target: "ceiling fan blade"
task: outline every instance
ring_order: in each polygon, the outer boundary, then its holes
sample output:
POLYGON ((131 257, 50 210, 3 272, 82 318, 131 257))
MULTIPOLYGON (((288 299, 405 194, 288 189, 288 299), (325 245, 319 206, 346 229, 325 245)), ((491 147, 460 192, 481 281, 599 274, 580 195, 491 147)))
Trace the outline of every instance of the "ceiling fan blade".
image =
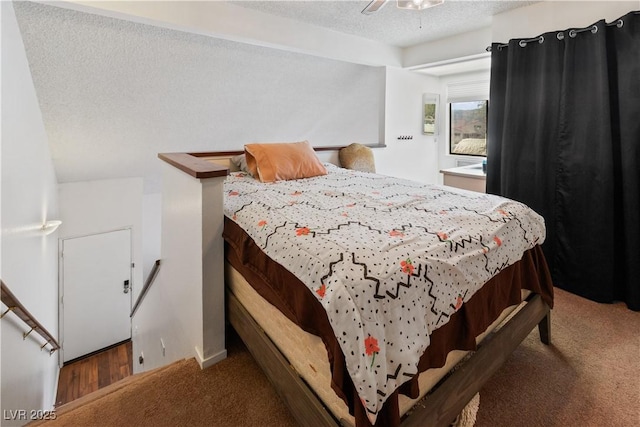
POLYGON ((361 12, 361 13, 366 15, 371 14, 378 11, 379 10, 389 1, 387 0, 372 0, 361 12))

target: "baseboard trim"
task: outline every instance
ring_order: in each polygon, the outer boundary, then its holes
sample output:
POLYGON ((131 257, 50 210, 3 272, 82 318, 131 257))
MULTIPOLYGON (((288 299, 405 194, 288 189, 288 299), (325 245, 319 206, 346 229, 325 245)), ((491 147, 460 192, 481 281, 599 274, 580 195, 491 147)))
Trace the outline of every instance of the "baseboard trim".
POLYGON ((227 358, 227 350, 225 349, 217 353, 206 358, 202 355, 201 350, 197 347, 195 347, 196 356, 196 360, 201 368, 202 369, 206 369, 227 358))

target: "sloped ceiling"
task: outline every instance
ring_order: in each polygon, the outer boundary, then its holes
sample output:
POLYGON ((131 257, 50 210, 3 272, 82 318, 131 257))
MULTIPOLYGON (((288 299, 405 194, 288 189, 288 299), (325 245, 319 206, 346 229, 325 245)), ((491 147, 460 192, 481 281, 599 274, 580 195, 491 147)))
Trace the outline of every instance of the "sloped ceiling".
POLYGON ((39 3, 15 2, 15 9, 50 145, 59 183, 144 176, 146 193, 160 191, 158 152, 242 149, 244 143, 309 139, 314 145, 340 145, 356 141, 368 143, 379 143, 381 112, 383 106, 384 72, 382 68, 349 63, 241 43, 86 13, 39 3))

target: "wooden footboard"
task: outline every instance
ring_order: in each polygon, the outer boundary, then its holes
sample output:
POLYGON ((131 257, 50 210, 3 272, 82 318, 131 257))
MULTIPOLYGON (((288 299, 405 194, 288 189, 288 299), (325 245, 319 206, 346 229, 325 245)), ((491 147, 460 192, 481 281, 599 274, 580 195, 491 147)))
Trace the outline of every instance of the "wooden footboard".
MULTIPOLYGON (((502 365, 516 348, 535 327, 539 326, 542 341, 548 344, 550 324, 549 320, 550 310, 539 295, 532 295, 525 306, 500 328, 485 338, 473 355, 430 394, 419 402, 408 417, 402 422, 402 426, 448 426, 456 417, 470 400, 502 365)), ((287 406, 300 425, 326 426, 349 425, 346 420, 336 420, 305 382, 300 378, 284 356, 232 293, 227 292, 228 313, 229 321, 272 383, 287 406)))

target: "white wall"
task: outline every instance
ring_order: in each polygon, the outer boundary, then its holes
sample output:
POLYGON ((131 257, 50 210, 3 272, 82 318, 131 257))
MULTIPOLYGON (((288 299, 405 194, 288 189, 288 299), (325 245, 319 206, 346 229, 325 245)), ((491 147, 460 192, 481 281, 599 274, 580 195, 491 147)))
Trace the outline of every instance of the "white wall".
POLYGON ((423 93, 439 93, 440 87, 438 78, 392 67, 387 67, 386 80, 385 111, 385 139, 387 148, 374 150, 377 173, 411 179, 426 183, 436 183, 438 167, 438 137, 423 135, 422 130, 422 116, 423 112, 422 101, 423 93), (398 140, 399 135, 413 136, 411 140, 398 140))
MULTIPOLYGON (((2 59, 2 105, 1 188, 2 200, 1 229, 2 279, 40 323, 56 337, 58 332, 57 285, 57 233, 46 236, 37 230, 46 219, 58 219, 57 182, 38 103, 31 79, 22 41, 11 2, 1 2, 2 59)), ((23 341, 22 333, 29 329, 11 313, 1 321, 2 336, 1 355, 1 384, 0 407, 3 418, 0 424, 8 426, 25 424, 28 420, 4 420, 5 411, 51 409, 55 399, 57 375, 57 356, 49 356, 48 351, 40 351, 39 346, 43 341, 35 332, 23 341)))
POLYGON ((143 280, 146 281, 156 260, 161 259, 161 221, 162 199, 161 193, 155 193, 153 194, 144 194, 142 201, 142 254, 143 280))
POLYGON ((206 367, 226 357, 225 342, 223 247, 222 233, 223 223, 222 205, 223 177, 198 180, 166 163, 162 163, 163 175, 162 217, 162 262, 159 274, 133 319, 133 330, 134 372, 152 369, 182 358, 195 357, 202 367, 206 367), (137 360, 144 355, 144 365, 140 365, 137 360))
POLYGON ((601 19, 610 22, 633 10, 640 10, 640 1, 612 1, 545 1, 526 7, 516 9, 494 16, 492 26, 492 41, 497 42, 505 42, 513 38, 527 38, 534 37, 546 32, 566 29, 575 27, 580 28, 590 25, 601 19))
POLYGON ((492 42, 506 42, 512 38, 525 38, 534 37, 545 32, 565 29, 574 27, 578 28, 585 27, 601 19, 605 19, 609 22, 633 10, 640 10, 640 1, 563 1, 547 0, 529 6, 518 8, 492 16, 492 26, 402 49, 402 62, 404 67, 413 67, 452 60, 459 58, 483 54, 492 42))
POLYGON ((123 19, 201 34, 260 46, 271 47, 318 56, 368 65, 383 65, 400 66, 402 54, 401 48, 389 46, 382 43, 308 24, 219 1, 181 2, 101 2, 72 0, 65 2, 61 6, 123 19))
POLYGON ((485 53, 485 48, 491 44, 491 28, 488 27, 461 34, 409 47, 403 49, 403 67, 410 67, 447 61, 456 58, 466 57, 485 53))
POLYGON ((142 227, 142 216, 143 182, 142 178, 124 178, 122 179, 104 180, 69 183, 60 183, 59 188, 60 218, 63 222, 59 230, 59 238, 84 236, 126 228, 132 228, 132 256, 135 267, 133 271, 133 301, 137 298, 143 284, 142 227))

